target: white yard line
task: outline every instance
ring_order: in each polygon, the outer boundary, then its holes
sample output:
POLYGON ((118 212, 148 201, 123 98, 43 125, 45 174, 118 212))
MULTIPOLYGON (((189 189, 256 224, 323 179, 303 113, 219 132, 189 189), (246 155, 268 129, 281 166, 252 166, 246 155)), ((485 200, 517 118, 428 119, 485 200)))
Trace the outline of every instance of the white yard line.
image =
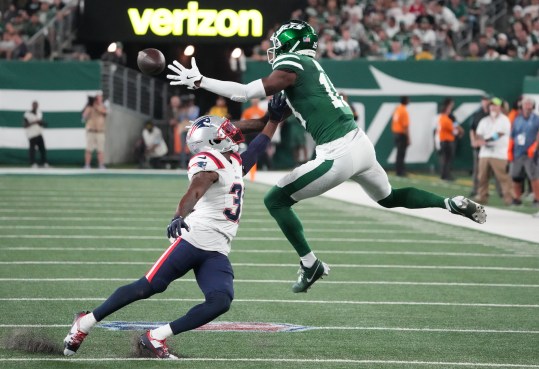
MULTIPOLYGON (((37 234, 33 235, 25 234, 0 234, 0 239, 97 239, 119 239, 134 240, 138 239, 149 240, 163 240, 164 236, 129 235, 100 235, 78 234, 72 235, 58 234, 54 235, 44 234, 37 234)), ((433 244, 462 244, 462 240, 405 239, 390 239, 368 238, 321 238, 313 237, 308 240, 311 242, 316 242, 337 243, 346 242, 387 243, 394 243, 433 244)), ((241 236, 233 238, 235 242, 242 241, 258 241, 275 242, 284 243, 288 241, 283 237, 252 237, 241 236)), ((468 243, 481 245, 484 242, 478 239, 477 242, 468 241, 468 243)))
MULTIPOLYGON (((414 306, 447 306, 470 307, 503 308, 539 308, 539 304, 507 304, 485 303, 470 303, 448 302, 433 302, 411 301, 361 301, 339 300, 327 301, 329 300, 291 300, 269 299, 235 299, 234 303, 269 303, 273 304, 277 303, 290 304, 311 304, 334 305, 391 305, 414 306)), ((107 297, 79 297, 73 298, 55 297, 51 298, 45 297, 15 297, 11 298, 0 298, 0 301, 9 302, 19 302, 23 301, 30 302, 40 302, 51 301, 55 302, 76 301, 104 301, 107 297)), ((201 302, 201 299, 185 298, 152 298, 141 300, 143 302, 157 303, 166 302, 201 302)))
MULTIPOLYGON (((407 365, 416 366, 420 365, 431 366, 449 366, 503 368, 539 368, 539 365, 529 364, 496 363, 462 362, 448 362, 412 361, 390 360, 366 360, 344 359, 302 359, 280 358, 181 358, 177 363, 186 362, 253 362, 276 363, 289 363, 338 364, 365 365, 379 364, 386 365, 407 365)), ((158 361, 161 359, 143 358, 78 358, 74 359, 70 358, 35 358, 31 357, 25 358, 14 358, 0 357, 0 361, 7 362, 24 362, 28 361, 41 362, 106 362, 149 361, 158 361)))
MULTIPOLYGON (((494 267, 472 266, 450 266, 428 265, 390 265, 368 264, 332 264, 333 267, 344 268, 376 268, 399 269, 430 269, 439 270, 443 269, 448 270, 480 270, 503 271, 511 271, 538 272, 539 268, 511 267, 494 267)), ((113 261, 0 261, 0 265, 149 265, 154 262, 113 261)), ((260 263, 259 263, 234 263, 234 266, 251 267, 290 267, 297 268, 297 264, 260 263)))
MULTIPOLYGON (((317 250, 315 254, 348 255, 389 255, 414 256, 473 257, 528 258, 534 258, 539 257, 539 255, 529 254, 506 254, 484 253, 469 253, 447 252, 425 252, 403 251, 376 251, 354 250, 317 250)), ((145 248, 134 248, 129 246, 123 247, 113 247, 104 245, 100 247, 40 247, 28 246, 0 247, 1 251, 41 251, 88 252, 92 251, 109 252, 163 252, 164 248, 147 247, 145 248)), ((233 249, 234 254, 240 253, 251 254, 294 254, 294 249, 284 250, 271 249, 263 250, 241 249, 233 249)))
MULTIPOLYGON (((389 281, 327 281, 321 280, 316 283, 319 284, 352 285, 385 285, 408 286, 432 286, 463 287, 491 287, 514 288, 539 288, 539 284, 519 284, 497 283, 471 283, 449 282, 411 282, 389 281)), ((134 281, 137 277, 131 278, 0 278, 0 282, 53 282, 127 282, 134 281)), ((268 284, 281 283, 288 284, 294 282, 289 280, 261 280, 235 279, 233 283, 255 283, 268 284)), ((173 283, 196 282, 196 280, 191 278, 182 278, 174 281, 173 283)))

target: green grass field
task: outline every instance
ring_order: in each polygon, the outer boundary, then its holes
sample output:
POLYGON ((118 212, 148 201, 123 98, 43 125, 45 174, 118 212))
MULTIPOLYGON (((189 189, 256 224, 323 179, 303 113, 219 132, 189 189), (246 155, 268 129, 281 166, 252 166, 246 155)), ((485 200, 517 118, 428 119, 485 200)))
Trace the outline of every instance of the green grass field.
MULTIPOLYGON (((308 200, 296 206, 316 255, 331 265, 331 275, 316 284, 307 294, 293 294, 290 289, 298 267, 297 256, 266 211, 262 199, 267 187, 248 183, 240 230, 230 255, 235 273, 235 300, 230 311, 216 322, 282 323, 310 327, 309 330, 276 333, 191 331, 169 339, 170 348, 184 357, 183 361, 151 361, 132 357, 131 340, 136 333, 95 328, 72 360, 53 354, 33 354, 5 349, 5 342, 15 331, 32 329, 36 337, 47 337, 61 344, 75 312, 94 308, 116 288, 142 276, 169 245, 163 233, 188 182, 185 176, 134 176, 105 174, 88 176, 0 176, 0 338, 4 344, 0 350, 0 368, 236 368, 539 368, 539 245, 321 198, 308 200)), ((129 321, 164 322, 176 319, 203 298, 191 274, 172 284, 164 293, 133 304, 109 317, 105 321, 129 321)))

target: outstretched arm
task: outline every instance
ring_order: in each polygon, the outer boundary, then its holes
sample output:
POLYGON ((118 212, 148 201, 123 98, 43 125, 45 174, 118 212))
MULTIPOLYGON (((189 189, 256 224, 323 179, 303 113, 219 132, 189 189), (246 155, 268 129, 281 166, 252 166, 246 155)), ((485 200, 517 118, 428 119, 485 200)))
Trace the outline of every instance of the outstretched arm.
POLYGON ((292 72, 288 72, 280 70, 273 71, 268 77, 256 80, 246 84, 227 81, 223 81, 202 76, 198 69, 195 59, 193 57, 191 69, 188 69, 175 60, 172 65, 168 65, 168 68, 176 74, 171 74, 167 75, 171 85, 185 85, 191 89, 202 88, 206 90, 238 102, 245 102, 253 98, 261 98, 272 95, 287 88, 295 83, 296 74, 292 72))

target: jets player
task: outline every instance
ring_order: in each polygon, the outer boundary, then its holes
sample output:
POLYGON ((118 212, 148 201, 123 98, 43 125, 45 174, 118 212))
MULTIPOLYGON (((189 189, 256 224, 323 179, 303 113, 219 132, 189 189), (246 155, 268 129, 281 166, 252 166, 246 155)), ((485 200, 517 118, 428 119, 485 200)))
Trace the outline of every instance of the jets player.
MULTIPOLYGON (((438 207, 469 218, 478 223, 485 223, 486 215, 483 207, 464 197, 443 198, 434 194, 413 188, 392 189, 384 170, 377 161, 373 145, 363 131, 355 124, 351 109, 338 92, 321 66, 315 59, 318 37, 314 30, 307 22, 291 20, 280 27, 271 37, 272 46, 268 51, 268 60, 273 70, 269 76, 244 84, 218 80, 206 77, 199 72, 194 58, 190 70, 176 61, 168 68, 177 74, 166 75, 172 85, 185 85, 192 89, 201 88, 243 103, 250 99, 268 96, 282 90, 286 92, 287 102, 292 112, 314 139, 316 143, 316 158, 296 168, 280 180, 266 195, 264 203, 300 257, 300 276, 292 288, 293 292, 305 292, 317 280, 328 273, 329 267, 318 259, 312 251, 304 235, 302 224, 291 207, 299 201, 319 195, 349 179, 359 183, 370 197, 384 207, 390 208, 394 207, 417 208, 438 207)), ((245 132, 260 130, 264 126, 259 123, 246 122, 237 126, 245 132)))
POLYGON ((187 144, 194 157, 189 161, 188 174, 190 182, 189 188, 178 204, 175 214, 167 229, 168 237, 176 239, 141 279, 119 288, 104 302, 91 312, 78 313, 70 331, 64 340, 64 354, 69 356, 74 354, 95 324, 119 309, 135 301, 163 292, 172 281, 193 270, 198 284, 205 296, 205 302, 195 306, 182 317, 168 324, 146 332, 140 338, 139 345, 158 358, 173 359, 178 358, 170 353, 166 344, 166 338, 204 325, 227 311, 234 296, 232 267, 227 256, 230 251, 232 240, 236 234, 241 214, 243 198, 243 177, 255 163, 259 155, 263 153, 287 107, 283 95, 277 94, 268 105, 269 121, 241 156, 237 153, 239 143, 243 141, 242 133, 225 118, 213 116, 202 116, 192 123, 187 135, 187 144))

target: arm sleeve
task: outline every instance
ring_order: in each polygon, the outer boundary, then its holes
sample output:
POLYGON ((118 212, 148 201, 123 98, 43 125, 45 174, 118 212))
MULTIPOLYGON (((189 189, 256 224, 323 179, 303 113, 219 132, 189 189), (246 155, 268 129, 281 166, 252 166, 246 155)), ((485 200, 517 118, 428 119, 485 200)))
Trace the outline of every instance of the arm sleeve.
POLYGON ((241 154, 241 156, 243 167, 243 171, 244 175, 250 171, 250 170, 257 161, 258 158, 265 150, 270 141, 270 137, 262 133, 257 135, 249 145, 246 151, 241 154))
POLYGON ((241 102, 245 102, 253 98, 264 98, 267 96, 261 79, 258 79, 247 84, 242 84, 234 82, 218 80, 206 77, 203 77, 200 83, 200 87, 206 90, 225 97, 229 98, 234 101, 241 102))

